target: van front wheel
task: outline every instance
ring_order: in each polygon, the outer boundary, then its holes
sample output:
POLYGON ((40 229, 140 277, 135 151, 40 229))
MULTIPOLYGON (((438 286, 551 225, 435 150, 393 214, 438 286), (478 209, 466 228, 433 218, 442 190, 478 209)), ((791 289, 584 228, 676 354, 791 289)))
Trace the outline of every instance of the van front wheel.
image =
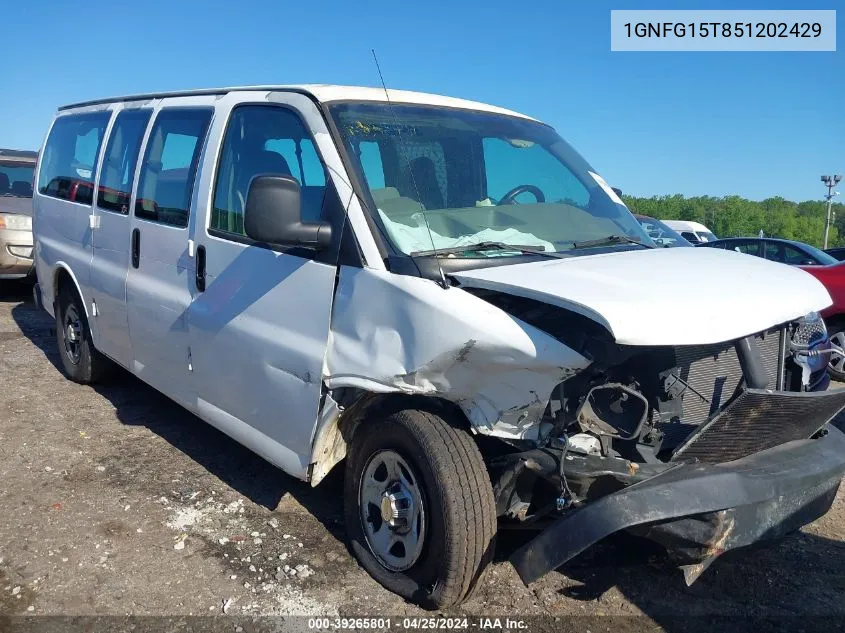
POLYGON ((109 361, 95 349, 92 343, 90 330, 84 308, 78 294, 73 290, 63 288, 59 293, 56 314, 56 330, 58 347, 64 369, 69 378, 78 383, 87 384, 98 382, 107 371, 109 361))
POLYGON ((348 456, 345 484, 345 517, 351 550, 366 570, 383 586, 408 600, 429 608, 446 608, 460 603, 470 595, 493 554, 496 524, 492 487, 482 458, 470 435, 455 422, 427 411, 401 409, 377 421, 362 423, 355 434, 348 456))

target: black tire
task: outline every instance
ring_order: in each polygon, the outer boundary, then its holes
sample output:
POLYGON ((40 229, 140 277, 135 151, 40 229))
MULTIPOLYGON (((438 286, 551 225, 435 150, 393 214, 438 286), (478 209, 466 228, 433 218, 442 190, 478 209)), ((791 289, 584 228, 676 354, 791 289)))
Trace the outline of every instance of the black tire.
POLYGON ((93 384, 103 380, 110 367, 110 361, 95 349, 92 342, 90 330, 82 301, 74 289, 65 287, 60 290, 56 306, 56 329, 58 349, 65 372, 70 379, 81 384, 93 384), (76 341, 69 341, 68 321, 75 322, 79 325, 74 328, 76 341))
MULTIPOLYGON (((831 361, 828 367, 828 372, 831 378, 839 382, 845 382, 845 360, 837 356, 832 356, 831 361)), ((845 323, 837 322, 829 326, 828 335, 831 341, 841 346, 845 343, 845 323)))
POLYGON ((344 507, 350 549, 363 567, 384 587, 410 601, 430 609, 443 609, 459 604, 470 596, 494 553, 496 526, 496 515, 492 487, 480 452, 469 434, 448 417, 417 409, 406 409, 393 412, 376 421, 362 423, 354 435, 348 456, 344 495, 344 507), (359 501, 365 469, 376 456, 396 452, 421 482, 422 502, 425 510, 426 528, 419 557, 412 566, 402 571, 391 570, 376 557, 368 542, 359 501))

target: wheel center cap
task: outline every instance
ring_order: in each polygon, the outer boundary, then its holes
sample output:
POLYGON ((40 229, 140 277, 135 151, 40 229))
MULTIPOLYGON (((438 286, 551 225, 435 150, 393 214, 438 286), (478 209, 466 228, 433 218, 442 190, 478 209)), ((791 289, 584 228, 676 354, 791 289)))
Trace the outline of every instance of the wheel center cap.
POLYGON ((72 324, 68 324, 67 329, 67 339, 71 342, 76 342, 76 334, 72 324))
POLYGON ((382 498, 380 506, 381 516, 382 520, 388 523, 390 523, 393 518, 393 506, 390 499, 389 495, 385 494, 382 498))
POLYGON ((383 493, 380 503, 380 513, 383 521, 393 528, 402 528, 408 526, 408 519, 412 510, 412 500, 409 494, 400 488, 398 485, 383 493))

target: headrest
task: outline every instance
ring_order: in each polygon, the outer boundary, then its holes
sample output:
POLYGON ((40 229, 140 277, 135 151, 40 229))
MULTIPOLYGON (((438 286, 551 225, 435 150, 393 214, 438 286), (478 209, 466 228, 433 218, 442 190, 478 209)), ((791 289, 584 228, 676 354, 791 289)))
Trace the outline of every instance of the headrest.
POLYGON ((31 183, 24 181, 16 181, 12 183, 11 192, 16 195, 28 197, 33 195, 33 189, 31 183))

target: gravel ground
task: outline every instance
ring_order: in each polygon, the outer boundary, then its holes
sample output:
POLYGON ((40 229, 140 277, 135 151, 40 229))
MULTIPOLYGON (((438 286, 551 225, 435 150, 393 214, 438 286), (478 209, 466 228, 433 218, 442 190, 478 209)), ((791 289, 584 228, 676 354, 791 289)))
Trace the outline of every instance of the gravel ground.
MULTIPOLYGON (((33 307, 27 287, 0 282, 0 557, 0 631, 3 616, 38 614, 92 616, 135 614, 160 616, 309 614, 314 615, 426 615, 382 588, 358 567, 345 548, 341 506, 341 476, 336 473, 315 489, 287 476, 126 373, 94 389, 72 383, 61 374, 51 318, 33 307)), ((772 546, 734 551, 718 559, 690 589, 660 552, 632 538, 612 538, 527 588, 504 559, 519 540, 514 536, 501 537, 496 559, 475 598, 454 614, 514 616, 646 616, 631 619, 625 630, 673 629, 678 617, 696 615, 710 624, 716 616, 760 616, 809 623, 809 616, 832 615, 845 621, 845 496, 841 489, 831 513, 800 532, 772 546)))

